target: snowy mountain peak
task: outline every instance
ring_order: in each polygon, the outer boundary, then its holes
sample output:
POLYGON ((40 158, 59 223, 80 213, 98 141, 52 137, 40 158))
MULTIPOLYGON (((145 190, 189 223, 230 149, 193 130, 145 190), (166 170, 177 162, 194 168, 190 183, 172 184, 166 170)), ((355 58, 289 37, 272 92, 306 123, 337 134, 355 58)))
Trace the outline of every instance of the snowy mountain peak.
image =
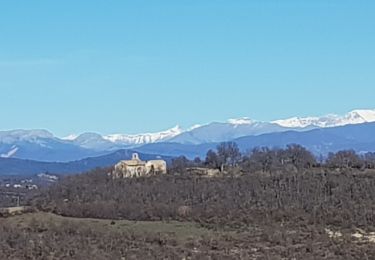
POLYGON ((271 122, 277 124, 283 127, 292 128, 306 128, 306 127, 319 124, 319 118, 317 117, 307 117, 303 118, 297 117, 293 117, 291 118, 282 120, 278 120, 271 122))
POLYGON ((136 135, 120 134, 115 134, 103 136, 104 139, 114 143, 131 144, 138 144, 136 145, 142 144, 153 143, 162 141, 166 141, 182 133, 183 131, 181 127, 177 125, 177 126, 168 130, 156 133, 134 134, 136 135))
POLYGON ((271 122, 279 125, 283 127, 292 128, 320 127, 320 128, 341 126, 345 125, 354 124, 359 124, 369 122, 375 122, 375 109, 373 110, 354 110, 350 112, 343 116, 332 114, 320 117, 305 117, 303 118, 295 117, 283 120, 278 120, 271 122))
POLYGON ((229 124, 236 125, 249 125, 253 123, 254 123, 254 121, 247 117, 241 117, 243 118, 233 119, 229 119, 228 122, 229 124))
POLYGON ((287 119, 270 122, 254 121, 246 117, 235 119, 231 119, 226 122, 216 122, 203 125, 196 125, 190 128, 184 130, 177 126, 167 130, 155 133, 135 134, 115 134, 103 136, 95 133, 86 133, 79 135, 71 135, 61 139, 56 137, 46 130, 24 130, 0 131, 0 158, 24 158, 36 160, 42 160, 61 161, 81 159, 90 156, 107 153, 109 151, 138 147, 147 144, 163 142, 186 144, 196 144, 215 143, 225 141, 230 141, 240 137, 253 136, 269 133, 282 132, 291 130, 296 131, 306 131, 316 128, 322 128, 375 122, 375 109, 370 110, 354 110, 342 116, 332 114, 320 117, 295 117, 287 119))
POLYGON ((353 111, 348 113, 346 117, 349 119, 353 120, 353 122, 363 123, 366 122, 375 122, 375 109, 371 110, 353 110, 353 111))
POLYGON ((165 131, 155 133, 133 134, 113 134, 101 136, 101 135, 94 133, 84 133, 80 135, 71 134, 61 139, 63 140, 81 144, 87 144, 95 142, 99 142, 103 143, 104 142, 116 144, 127 145, 138 145, 152 143, 156 142, 165 141, 174 137, 182 133, 183 131, 181 127, 177 125, 177 126, 165 131))

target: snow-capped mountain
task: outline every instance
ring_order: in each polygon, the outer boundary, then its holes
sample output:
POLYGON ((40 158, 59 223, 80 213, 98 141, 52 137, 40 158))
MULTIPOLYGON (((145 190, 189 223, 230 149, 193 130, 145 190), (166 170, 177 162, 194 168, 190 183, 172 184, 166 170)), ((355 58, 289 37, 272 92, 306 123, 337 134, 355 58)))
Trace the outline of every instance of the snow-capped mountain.
POLYGON ((94 156, 103 154, 103 151, 99 152, 84 148, 75 144, 70 141, 63 140, 56 137, 51 133, 45 130, 15 130, 11 131, 0 131, 0 158, 16 158, 29 159, 43 161, 70 161, 88 157, 89 156, 94 156))
POLYGON ((134 134, 121 134, 101 135, 93 133, 87 133, 80 135, 71 135, 63 139, 87 149, 104 150, 114 150, 120 148, 134 147, 151 143, 166 142, 173 142, 185 144, 197 144, 226 141, 245 136, 266 134, 267 133, 280 132, 292 130, 297 131, 305 131, 317 128, 333 127, 351 124, 357 124, 375 121, 375 109, 373 110, 355 110, 343 116, 333 114, 320 117, 293 118, 268 122, 256 121, 246 117, 235 119, 230 119, 226 122, 216 122, 203 125, 196 125, 186 130, 184 130, 178 126, 168 130, 156 133, 134 134))
POLYGON ((101 135, 94 133, 85 133, 77 136, 73 135, 63 138, 63 139, 83 148, 87 149, 91 149, 99 151, 105 150, 112 151, 118 149, 134 147, 146 144, 167 141, 176 136, 182 133, 184 131, 178 126, 165 131, 155 133, 135 134, 137 135, 125 134, 121 134, 101 135))
POLYGON ((150 133, 134 135, 118 134, 102 136, 96 133, 86 133, 79 135, 73 135, 63 138, 57 138, 51 133, 45 130, 22 130, 0 131, 0 158, 16 158, 29 159, 43 161, 66 161, 79 160, 91 156, 99 156, 119 149, 135 147, 141 145, 151 143, 166 141, 182 133, 182 129, 178 126, 169 130, 156 133, 150 133))
POLYGON ((45 130, 12 130, 10 131, 0 131, 0 158, 9 158, 17 156, 20 152, 20 148, 28 146, 49 147, 47 140, 54 139, 54 136, 49 132, 45 130))
POLYGON ((175 142, 185 144, 201 144, 205 143, 227 141, 246 136, 252 136, 276 132, 295 131, 305 131, 317 128, 323 128, 365 123, 371 122, 375 122, 375 109, 373 110, 355 110, 350 112, 343 116, 335 115, 332 114, 320 117, 292 118, 284 120, 278 120, 271 122, 264 122, 252 120, 246 117, 235 119, 230 119, 225 123, 212 123, 205 125, 186 131, 169 140, 171 142, 175 142))
MULTIPOLYGON (((342 150, 353 150, 359 153, 375 152, 375 122, 371 123, 353 124, 344 126, 320 128, 304 131, 296 131, 276 132, 254 136, 254 135, 247 136, 234 139, 232 141, 236 142, 241 151, 246 152, 258 147, 283 148, 290 144, 298 144, 305 147, 317 156, 325 156, 331 152, 336 152, 342 150)), ((169 143, 158 143, 150 144, 137 148, 137 151, 150 154, 162 154, 175 157, 183 155, 193 160, 196 157, 205 158, 208 150, 212 149, 216 149, 218 143, 193 144, 169 143)))
POLYGON ((233 119, 229 119, 227 122, 232 125, 250 125, 254 123, 256 123, 256 122, 247 117, 242 117, 244 118, 233 119))
POLYGON ((0 143, 6 143, 10 144, 19 141, 34 141, 42 139, 47 139, 54 138, 53 134, 45 130, 12 130, 8 131, 0 131, 0 143))
POLYGON ((166 141, 182 133, 183 129, 178 126, 175 127, 168 130, 156 133, 149 133, 132 135, 122 134, 117 134, 107 135, 103 136, 104 139, 109 141, 113 143, 115 143, 127 145, 138 145, 157 142, 166 141))
POLYGON ((242 118, 238 119, 231 119, 224 123, 216 122, 194 128, 188 131, 186 131, 169 140, 169 142, 172 142, 184 144, 199 144, 217 142, 227 141, 232 140, 236 138, 251 135, 258 135, 266 133, 286 131, 286 128, 273 123, 263 122, 259 122, 253 121, 247 118, 242 118))
POLYGON ((242 137, 290 131, 304 132, 312 129, 321 128, 331 128, 341 126, 375 122, 375 109, 371 110, 354 110, 342 116, 336 115, 330 115, 319 117, 293 118, 268 122, 255 121, 248 118, 230 119, 226 122, 216 122, 203 125, 196 125, 186 130, 184 130, 177 126, 171 129, 157 133, 135 134, 120 134, 102 135, 95 133, 86 133, 79 135, 73 135, 63 138, 57 138, 51 133, 45 130, 24 130, 0 131, 0 158, 15 158, 30 159, 44 161, 63 161, 78 160, 90 156, 98 156, 121 149, 137 148, 144 145, 159 143, 172 143, 196 145, 221 142, 234 140, 242 137))
POLYGON ((17 152, 19 148, 20 147, 18 147, 15 145, 13 145, 8 151, 1 154, 0 153, 0 158, 10 158, 14 156, 15 156, 15 155, 17 152))
POLYGON ((272 121, 274 123, 284 127, 291 128, 303 128, 310 127, 321 128, 341 126, 353 124, 358 124, 371 122, 375 122, 375 109, 373 110, 354 110, 350 112, 343 116, 333 114, 320 117, 307 117, 303 118, 295 117, 289 119, 272 121))

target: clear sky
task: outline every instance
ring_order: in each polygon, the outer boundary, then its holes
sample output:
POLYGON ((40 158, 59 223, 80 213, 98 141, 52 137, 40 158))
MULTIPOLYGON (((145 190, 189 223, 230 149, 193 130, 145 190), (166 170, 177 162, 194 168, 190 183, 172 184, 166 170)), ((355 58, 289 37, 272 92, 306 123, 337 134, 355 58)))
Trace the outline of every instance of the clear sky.
POLYGON ((323 0, 306 1, 298 0, 131 0, 89 0, 39 1, 41 0, 0 1, 0 130, 19 128, 45 128, 60 136, 88 131, 104 134, 150 132, 169 128, 179 124, 183 127, 214 121, 224 121, 229 118, 244 117, 265 121, 295 116, 318 115, 330 113, 342 114, 356 108, 375 108, 375 1, 323 0))

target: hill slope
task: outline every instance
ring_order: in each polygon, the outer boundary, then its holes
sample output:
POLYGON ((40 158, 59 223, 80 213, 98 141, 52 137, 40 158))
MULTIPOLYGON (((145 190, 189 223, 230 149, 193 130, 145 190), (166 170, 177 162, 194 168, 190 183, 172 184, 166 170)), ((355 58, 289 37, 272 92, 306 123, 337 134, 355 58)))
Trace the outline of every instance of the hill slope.
MULTIPOLYGON (((84 172, 100 167, 109 167, 115 164, 121 160, 130 159, 132 154, 135 151, 129 150, 120 150, 113 153, 102 156, 96 157, 92 157, 76 161, 68 162, 44 162, 11 158, 0 158, 0 175, 32 175, 47 172, 53 174, 67 174, 80 173, 84 172)), ((140 153, 140 157, 144 160, 150 160, 160 158, 158 155, 152 155, 140 153)), ((171 160, 171 157, 161 156, 164 160, 169 161, 171 160)))

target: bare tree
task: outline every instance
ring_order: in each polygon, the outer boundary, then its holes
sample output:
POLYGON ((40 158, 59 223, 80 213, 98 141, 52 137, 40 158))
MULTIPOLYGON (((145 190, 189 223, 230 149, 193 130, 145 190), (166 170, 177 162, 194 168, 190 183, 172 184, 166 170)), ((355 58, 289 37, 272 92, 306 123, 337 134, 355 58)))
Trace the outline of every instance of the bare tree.
POLYGON ((232 167, 237 165, 241 158, 241 154, 237 144, 234 142, 223 142, 217 146, 217 152, 218 156, 221 166, 220 165, 221 171, 223 171, 225 166, 232 166, 232 167))
POLYGON ((284 152, 287 160, 287 162, 292 164, 299 169, 306 168, 310 168, 314 165, 316 164, 316 160, 312 153, 310 152, 305 148, 300 145, 296 144, 292 144, 287 146, 287 148, 284 152))
POLYGON ((253 149, 249 157, 249 160, 248 165, 249 165, 256 170, 260 170, 263 172, 269 172, 274 165, 275 167, 276 161, 276 152, 266 147, 259 147, 253 149))
POLYGON ((218 169, 220 168, 220 163, 219 158, 216 152, 212 150, 209 150, 207 153, 205 161, 205 165, 211 168, 218 169))
POLYGON ((171 169, 171 171, 180 173, 184 173, 186 170, 186 168, 190 166, 191 162, 184 156, 180 156, 172 160, 171 169))
POLYGON ((359 156, 352 150, 343 150, 345 151, 340 151, 336 153, 330 153, 328 156, 326 163, 328 167, 335 168, 361 168, 363 164, 363 162, 359 156))

